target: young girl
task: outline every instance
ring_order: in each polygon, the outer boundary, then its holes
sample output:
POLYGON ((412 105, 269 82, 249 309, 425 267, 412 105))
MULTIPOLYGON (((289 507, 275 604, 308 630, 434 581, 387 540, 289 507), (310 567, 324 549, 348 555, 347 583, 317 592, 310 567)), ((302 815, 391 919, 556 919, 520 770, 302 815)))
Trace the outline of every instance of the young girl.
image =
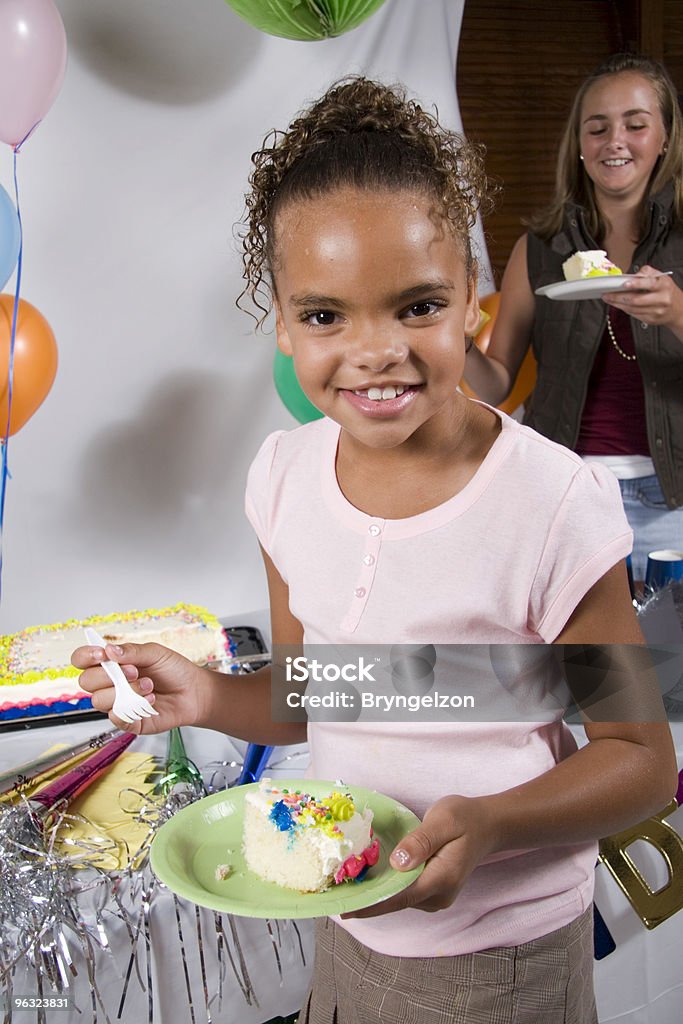
POLYGON ((511 255, 502 283, 500 308, 486 357, 476 349, 467 358, 466 380, 480 397, 497 404, 508 394, 531 343, 539 365, 536 385, 524 422, 587 458, 608 465, 619 479, 626 513, 634 532, 633 566, 636 578, 643 579, 649 550, 683 547, 683 416, 680 411, 683 367, 683 124, 675 87, 661 64, 630 54, 618 54, 596 69, 578 89, 559 151, 555 195, 551 205, 530 220, 530 231, 519 239, 511 255), (562 303, 533 295, 539 286, 563 279, 562 264, 576 250, 604 249, 615 264, 638 279, 600 299, 562 303))
MULTIPOLYGON (((267 438, 250 470, 245 506, 262 546, 269 587, 274 645, 329 644, 641 643, 622 562, 632 542, 613 476, 482 404, 469 401, 457 389, 465 358, 465 338, 478 322, 475 269, 468 236, 485 183, 480 156, 397 90, 356 77, 336 85, 255 156, 244 257, 249 291, 264 309, 263 292, 272 289, 280 349, 293 355, 299 382, 326 418, 267 438)), ((589 742, 579 751, 563 721, 424 724, 310 722, 311 775, 374 788, 410 805, 424 823, 393 850, 390 863, 397 872, 427 862, 417 882, 379 905, 320 924, 313 987, 300 1020, 312 1024, 376 1022, 593 1022, 591 900, 597 840, 666 806, 676 785, 675 758, 655 686, 654 713, 638 723, 586 723, 589 742)), ((301 741, 301 725, 271 722, 269 669, 248 677, 218 677, 156 644, 105 648, 160 712, 133 727, 147 734, 190 723, 265 744, 301 741)), ((114 692, 100 666, 103 649, 83 647, 73 657, 97 709, 110 711, 114 692)))

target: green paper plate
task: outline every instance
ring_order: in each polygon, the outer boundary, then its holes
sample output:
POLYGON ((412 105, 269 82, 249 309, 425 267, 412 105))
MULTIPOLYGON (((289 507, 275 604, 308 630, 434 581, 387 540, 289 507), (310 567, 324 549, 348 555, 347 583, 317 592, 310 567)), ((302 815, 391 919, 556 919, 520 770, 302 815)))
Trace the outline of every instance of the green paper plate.
MULTIPOLYGON (((258 782, 215 793, 181 810, 158 830, 151 847, 151 865, 158 878, 177 894, 202 906, 240 916, 275 919, 320 917, 357 910, 380 902, 411 884, 421 874, 422 866, 408 872, 396 872, 389 864, 389 855, 400 839, 420 825, 420 821, 410 810, 391 798, 365 788, 344 786, 360 807, 369 806, 374 813, 373 827, 380 844, 380 859, 361 882, 347 881, 325 892, 303 894, 260 879, 247 869, 242 852, 242 824, 245 793, 258 787, 258 782), (214 874, 219 864, 231 864, 232 870, 227 880, 217 880, 214 874)), ((302 789, 317 797, 325 797, 340 784, 299 778, 292 780, 273 779, 278 788, 302 789)))

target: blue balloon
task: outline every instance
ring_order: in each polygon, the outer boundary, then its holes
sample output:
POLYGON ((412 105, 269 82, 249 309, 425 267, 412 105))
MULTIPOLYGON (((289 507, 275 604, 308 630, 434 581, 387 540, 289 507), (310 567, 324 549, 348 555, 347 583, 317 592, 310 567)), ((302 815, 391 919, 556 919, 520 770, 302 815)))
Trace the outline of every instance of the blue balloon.
POLYGON ((20 246, 20 228, 17 210, 4 188, 0 185, 0 290, 1 292, 15 268, 18 259, 20 246))

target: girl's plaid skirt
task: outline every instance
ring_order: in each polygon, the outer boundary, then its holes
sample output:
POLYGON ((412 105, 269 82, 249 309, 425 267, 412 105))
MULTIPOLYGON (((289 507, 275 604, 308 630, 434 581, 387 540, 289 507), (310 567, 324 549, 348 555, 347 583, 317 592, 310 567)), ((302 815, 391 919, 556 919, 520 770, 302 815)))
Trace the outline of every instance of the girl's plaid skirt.
POLYGON ((368 949, 330 919, 319 920, 316 931, 316 958, 312 987, 299 1019, 299 1024, 495 1024, 597 1024, 593 987, 593 912, 591 907, 572 923, 534 941, 514 947, 498 947, 454 957, 408 958, 387 956, 368 949))

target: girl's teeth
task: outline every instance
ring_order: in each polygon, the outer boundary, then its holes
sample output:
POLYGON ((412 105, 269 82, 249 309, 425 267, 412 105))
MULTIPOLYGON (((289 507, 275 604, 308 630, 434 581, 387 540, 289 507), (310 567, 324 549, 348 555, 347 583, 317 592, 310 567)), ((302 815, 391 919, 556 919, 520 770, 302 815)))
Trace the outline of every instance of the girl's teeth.
POLYGON ((368 399, 375 401, 386 400, 390 400, 404 393, 405 389, 403 386, 387 386, 382 389, 378 387, 371 387, 365 393, 361 391, 355 393, 361 395, 366 394, 368 399))

